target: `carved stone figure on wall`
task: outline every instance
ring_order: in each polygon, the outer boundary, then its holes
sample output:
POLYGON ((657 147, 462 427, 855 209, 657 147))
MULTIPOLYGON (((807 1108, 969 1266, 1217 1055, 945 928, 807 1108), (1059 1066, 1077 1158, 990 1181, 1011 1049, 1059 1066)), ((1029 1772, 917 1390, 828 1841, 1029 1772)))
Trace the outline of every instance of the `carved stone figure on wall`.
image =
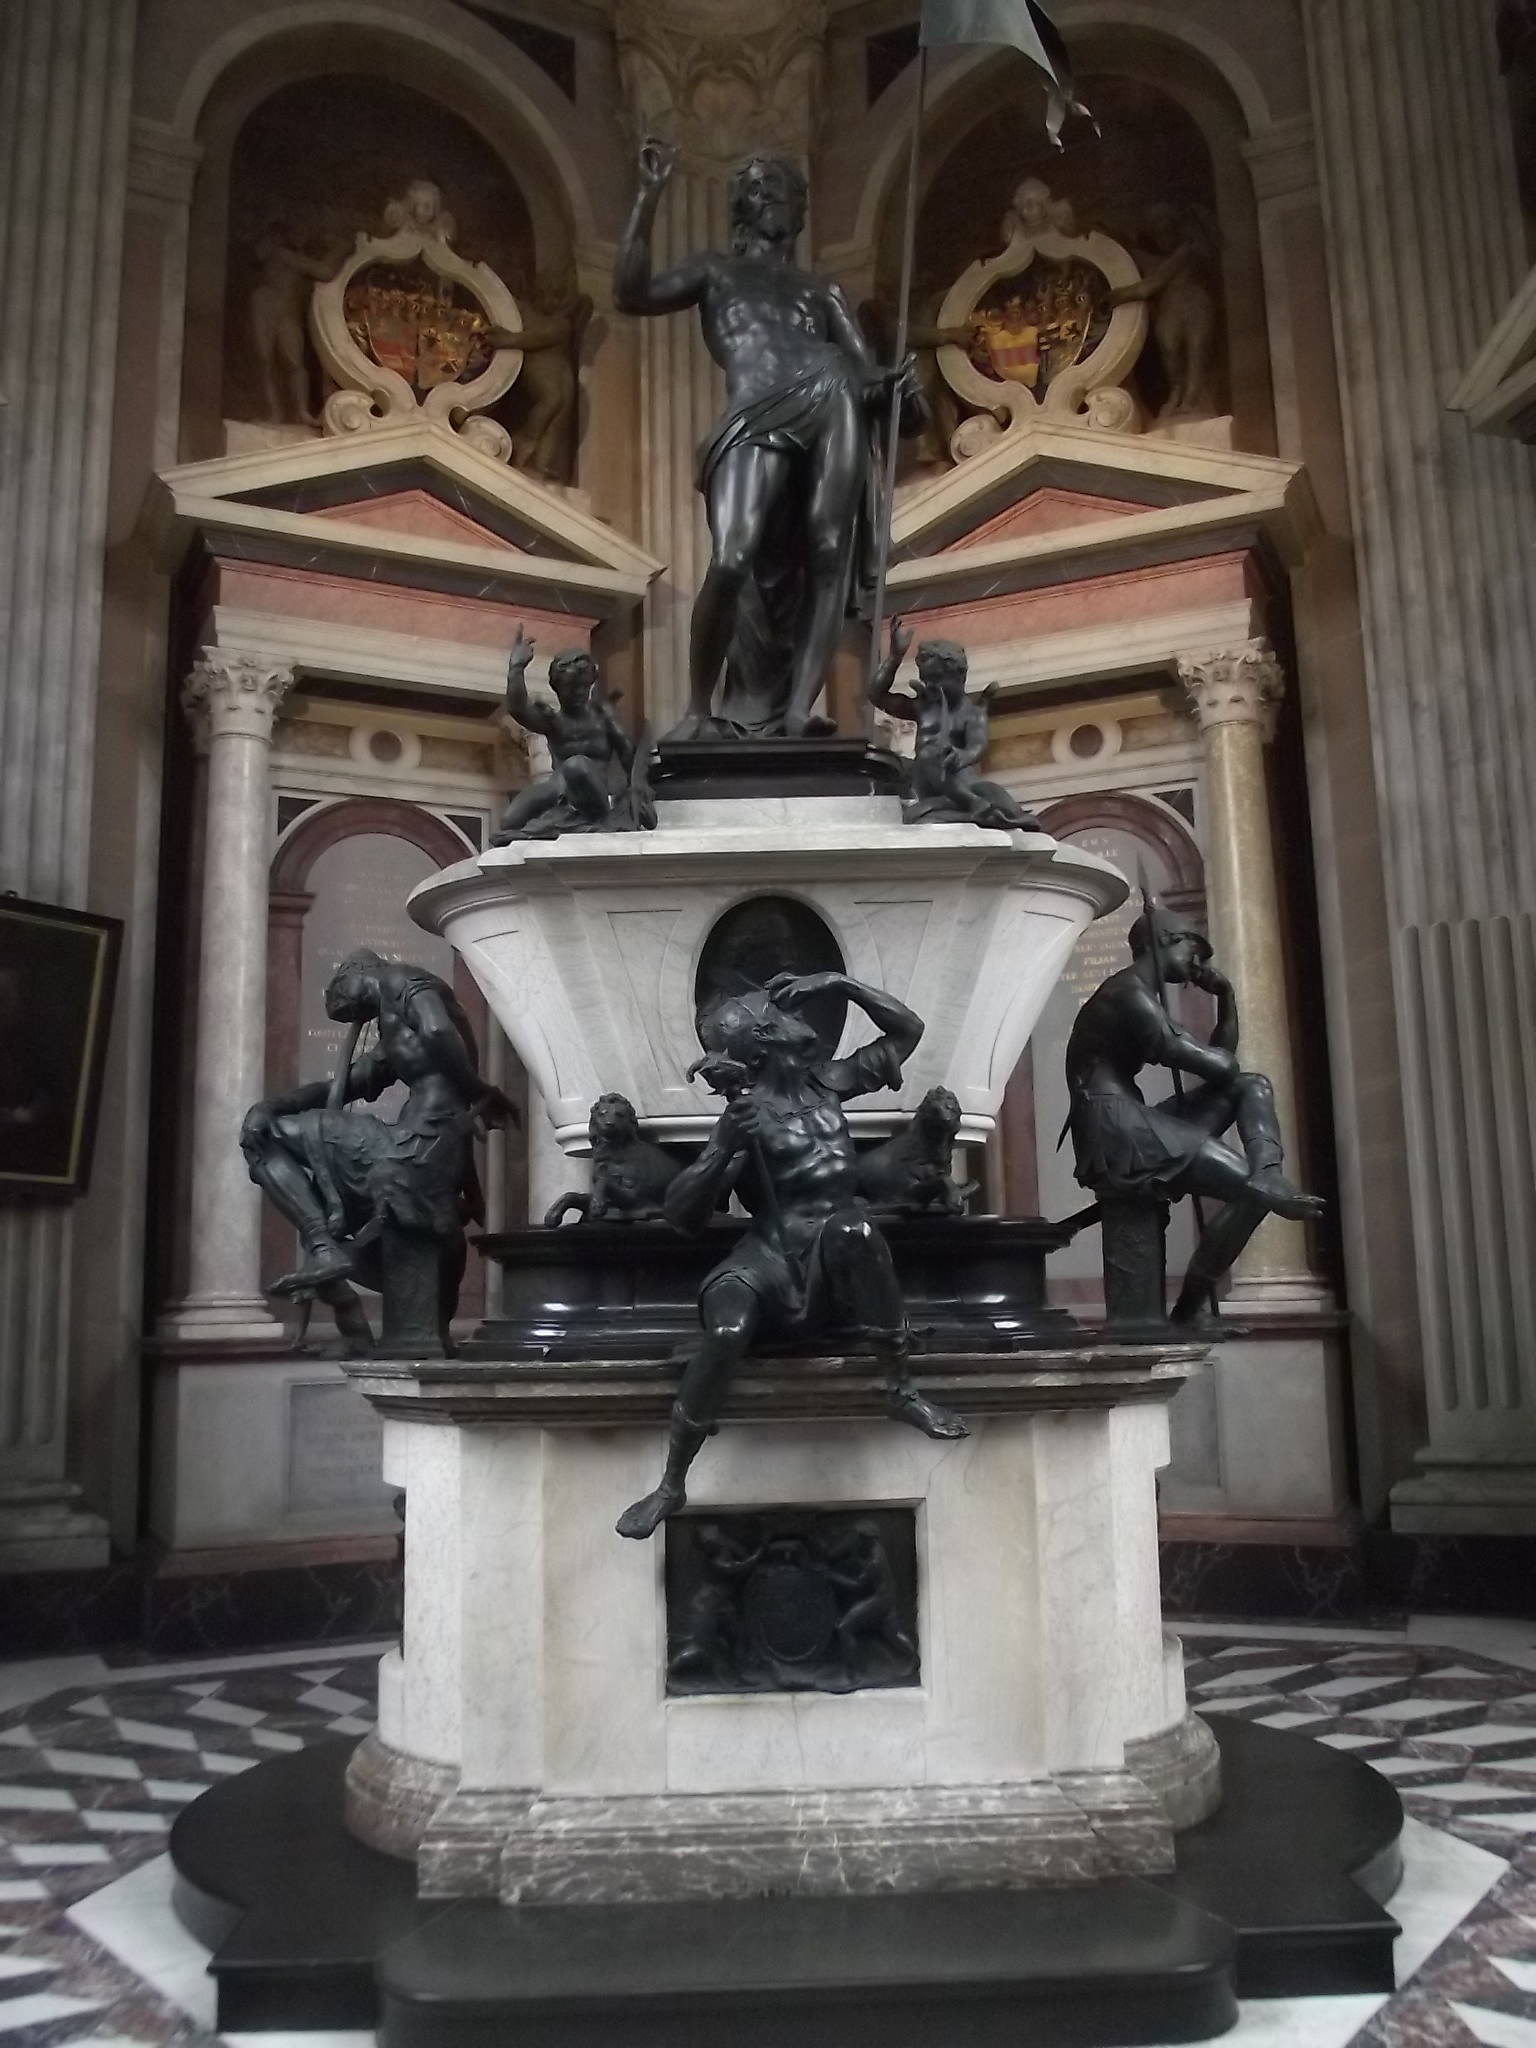
POLYGON ((524 355, 519 387, 530 406, 512 441, 512 466, 552 482, 568 484, 574 477, 574 437, 579 390, 578 367, 582 339, 593 312, 593 301, 557 277, 546 275, 537 278, 519 330, 493 329, 488 338, 491 346, 521 349, 524 355))
POLYGON ((484 1203, 473 1152, 473 1138, 490 1125, 519 1121, 515 1105, 479 1076, 475 1035, 451 988, 426 969, 386 961, 362 949, 342 963, 326 990, 326 1014, 351 1028, 333 1081, 312 1083, 255 1105, 246 1116, 240 1138, 252 1178, 298 1232, 304 1260, 272 1290, 297 1299, 326 1301, 355 1356, 372 1350, 372 1334, 352 1284, 356 1280, 384 1295, 383 1342, 390 1351, 444 1349, 464 1267, 466 1222, 484 1222, 484 1203), (407 1100, 396 1122, 346 1109, 349 1102, 374 1101, 397 1081, 407 1086, 407 1100), (357 1057, 362 1031, 370 1024, 377 1028, 377 1046, 357 1057))
POLYGON ((656 1220, 663 1215, 663 1199, 680 1166, 664 1150, 642 1137, 634 1107, 624 1095, 614 1092, 601 1095, 592 1106, 588 1126, 592 1160, 590 1193, 576 1191, 562 1195, 544 1214, 546 1227, 559 1227, 567 1213, 575 1213, 590 1223, 656 1220))
POLYGON ((510 801, 490 844, 503 846, 517 839, 555 837, 562 833, 653 829, 657 817, 646 777, 650 744, 644 735, 637 749, 600 692, 599 666, 584 649, 569 649, 552 657, 548 676, 557 701, 552 705, 529 696, 526 673, 535 647, 520 625, 509 657, 507 707, 512 718, 521 726, 548 739, 553 764, 550 773, 531 782, 510 801))
POLYGON ((650 243, 653 223, 677 153, 650 139, 639 151, 640 189, 620 246, 614 277, 615 305, 623 314, 660 315, 698 307, 706 346, 726 377, 727 410, 699 452, 699 482, 707 504, 714 551, 690 623, 690 710, 671 738, 807 733, 847 615, 872 571, 877 416, 889 408, 894 378, 906 377, 914 428, 921 420, 921 400, 913 371, 880 368, 840 288, 797 267, 793 251, 807 214, 802 171, 786 158, 754 157, 737 166, 728 184, 733 250, 695 255, 653 278, 650 243))
POLYGON ((1213 1308, 1218 1285, 1268 1214, 1301 1220, 1321 1215, 1324 1203, 1295 1186, 1283 1173, 1284 1153, 1271 1082, 1239 1065, 1239 1015, 1231 983, 1214 966, 1207 938, 1149 900, 1130 932, 1132 962, 1105 981, 1080 1010, 1068 1042, 1066 1064, 1077 1180, 1105 1202, 1119 1198, 1164 1205, 1187 1194, 1222 1205, 1203 1228, 1172 1317, 1176 1322, 1198 1322, 1213 1308), (1205 1044, 1173 1022, 1165 988, 1189 983, 1215 997, 1218 1012, 1210 1040, 1205 1044), (1144 1100, 1137 1078, 1148 1065, 1169 1068, 1176 1082, 1173 1096, 1154 1105, 1144 1100), (1235 1126, 1242 1151, 1221 1142, 1235 1126), (1186 1089, 1180 1077, 1189 1074, 1197 1085, 1186 1089))
POLYGON ((968 659, 963 646, 948 640, 923 641, 919 646, 916 695, 895 692, 893 681, 914 637, 898 618, 891 624, 889 653, 870 679, 868 693, 873 706, 890 717, 916 724, 916 744, 902 813, 907 822, 967 822, 994 829, 1038 832, 1040 824, 1003 786, 978 778, 977 769, 988 749, 990 688, 975 696, 967 692, 968 659))
POLYGON ((858 1161, 843 1102, 900 1083, 902 1068, 922 1037, 923 1021, 888 994, 831 972, 777 976, 763 989, 717 1001, 698 1020, 710 1084, 730 1098, 700 1156, 673 1181, 664 1203, 668 1221, 691 1234, 704 1229, 724 1196, 733 1191, 752 1219, 750 1228, 704 1281, 699 1304, 701 1331, 689 1354, 673 1410, 665 1469, 657 1488, 619 1517, 619 1534, 643 1539, 684 1505, 687 1470, 719 1419, 734 1369, 762 1336, 801 1337, 825 1331, 856 1332, 867 1339, 885 1366, 889 1415, 939 1438, 963 1437, 965 1424, 921 1395, 909 1376, 911 1336, 889 1245, 857 1197, 858 1161), (881 1034, 845 1058, 823 1059, 817 1031, 803 1013, 808 1003, 832 992, 863 1009, 881 1034))
POLYGON ((289 245, 281 229, 274 227, 257 242, 253 253, 260 272, 249 298, 250 329, 262 385, 266 419, 273 424, 319 425, 312 405, 306 349, 306 318, 311 284, 332 278, 340 256, 319 260, 289 245))
MULTIPOLYGON (((911 310, 907 339, 927 415, 914 441, 914 453, 919 465, 948 468, 952 461, 950 442, 963 417, 963 408, 939 368, 937 350, 945 345, 971 349, 979 333, 974 321, 948 327, 940 322, 939 311, 947 292, 943 288, 923 295, 911 310)), ((860 321, 876 353, 887 361, 893 356, 897 329, 896 313, 884 299, 872 298, 860 304, 860 321)))
POLYGON ((1215 388, 1221 310, 1214 282, 1218 255, 1214 231, 1200 209, 1158 202, 1147 209, 1138 260, 1144 273, 1138 282, 1115 287, 1109 302, 1115 306, 1147 302, 1153 307, 1152 336, 1158 347, 1169 389, 1159 415, 1162 421, 1214 418, 1218 410, 1215 388))

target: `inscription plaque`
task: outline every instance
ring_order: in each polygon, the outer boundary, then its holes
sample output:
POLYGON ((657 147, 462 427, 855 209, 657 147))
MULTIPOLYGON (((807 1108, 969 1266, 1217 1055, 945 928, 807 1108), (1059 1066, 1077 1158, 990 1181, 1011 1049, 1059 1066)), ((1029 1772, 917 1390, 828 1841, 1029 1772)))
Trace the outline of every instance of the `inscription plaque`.
POLYGON ((286 1508, 293 1513, 355 1509, 388 1510, 395 1491, 382 1479, 382 1421, 360 1392, 347 1383, 325 1382, 296 1382, 288 1388, 286 1486, 286 1508))

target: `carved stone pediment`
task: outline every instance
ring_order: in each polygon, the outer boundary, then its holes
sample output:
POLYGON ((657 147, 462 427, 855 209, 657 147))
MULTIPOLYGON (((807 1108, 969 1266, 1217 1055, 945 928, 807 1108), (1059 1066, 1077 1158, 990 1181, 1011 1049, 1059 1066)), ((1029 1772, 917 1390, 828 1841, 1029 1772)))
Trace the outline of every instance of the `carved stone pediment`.
POLYGON ((1055 200, 1039 179, 1023 182, 1003 223, 1006 244, 996 255, 972 263, 944 298, 937 324, 948 330, 979 322, 972 351, 950 343, 938 351, 939 369, 958 396, 981 411, 958 428, 953 451, 958 460, 971 456, 1022 422, 1078 420, 1107 430, 1130 431, 1138 424, 1135 400, 1123 387, 1145 345, 1149 318, 1144 304, 1112 305, 1113 290, 1137 283, 1141 274, 1131 254, 1105 233, 1078 234, 1069 202, 1055 200))
POLYGON ((512 440, 500 423, 478 416, 510 390, 523 365, 521 350, 491 345, 492 329, 516 331, 523 325, 515 299, 500 278, 484 263, 471 263, 451 248, 454 224, 433 184, 420 180, 386 210, 386 235, 359 234, 354 248, 333 279, 316 287, 310 302, 310 327, 316 350, 339 389, 325 403, 322 422, 331 436, 422 418, 453 427, 472 445, 501 462, 510 459, 512 440))

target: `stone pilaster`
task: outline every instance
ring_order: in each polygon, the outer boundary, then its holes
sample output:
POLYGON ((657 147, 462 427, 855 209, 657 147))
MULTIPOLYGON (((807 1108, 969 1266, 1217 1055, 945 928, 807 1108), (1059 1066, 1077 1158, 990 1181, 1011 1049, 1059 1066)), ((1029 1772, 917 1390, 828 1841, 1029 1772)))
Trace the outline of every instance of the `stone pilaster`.
MULTIPOLYGON (((772 149, 805 162, 812 140, 826 0, 619 0, 615 23, 619 58, 636 141, 654 135, 676 146, 681 154, 656 218, 651 247, 655 272, 699 250, 730 246, 725 182, 731 164, 753 148, 772 149)), ((690 609, 708 564, 710 544, 702 500, 695 487, 696 452, 723 407, 723 380, 704 347, 695 312, 640 321, 642 543, 667 566, 646 600, 646 709, 657 731, 668 729, 686 708, 690 609)))
MULTIPOLYGON (((1280 661, 1260 642, 1239 648, 1189 654, 1178 667, 1204 738, 1209 826, 1206 851, 1210 924, 1217 965, 1229 976, 1238 999, 1243 1066, 1271 1077, 1289 1161, 1295 1162, 1295 1089, 1276 873, 1264 756, 1286 688, 1280 661)), ((1308 1269, 1304 1227, 1272 1217, 1258 1232, 1240 1263, 1235 1277, 1246 1290, 1272 1291, 1278 1283, 1304 1282, 1308 1269)))
POLYGON ((1525 270, 1523 231, 1489 0, 1305 0, 1363 615, 1394 959, 1430 1434, 1424 1477, 1397 1489, 1394 1520, 1402 1528, 1536 1530, 1536 1215, 1532 1136, 1536 1123, 1536 809, 1536 719, 1530 694, 1536 654, 1536 475, 1529 450, 1476 436, 1447 403, 1525 270))
POLYGON ((186 684, 182 700, 207 755, 204 872, 194 1072, 190 1253, 188 1297, 165 1317, 162 1334, 179 1341, 263 1342, 280 1332, 261 1293, 261 1194, 250 1180, 238 1140, 245 1111, 264 1094, 270 838, 269 756, 275 711, 293 679, 291 670, 236 652, 210 649, 201 656, 186 684))
MULTIPOLYGON (((0 128, 6 165, 0 193, 0 886, 32 898, 86 904, 104 541, 135 20, 135 0, 10 0, 0 11, 0 128)), ((74 1509, 65 1451, 73 1249, 69 1208, 0 1211, 0 1568, 94 1563, 107 1555, 104 1524, 74 1509)))

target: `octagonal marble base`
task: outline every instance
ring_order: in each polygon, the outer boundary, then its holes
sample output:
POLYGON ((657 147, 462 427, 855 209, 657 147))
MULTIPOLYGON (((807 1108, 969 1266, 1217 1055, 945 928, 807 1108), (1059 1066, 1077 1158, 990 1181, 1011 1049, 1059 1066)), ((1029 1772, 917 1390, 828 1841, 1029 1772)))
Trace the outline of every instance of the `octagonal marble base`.
POLYGON ((404 1645, 382 1661, 378 1737, 360 1747, 349 1773, 349 1826, 372 1846, 416 1858, 423 1893, 565 1903, 1062 1884, 1172 1868, 1174 1830, 1208 1814, 1220 1795, 1214 1742, 1186 1710, 1179 1645, 1161 1630, 1154 1475, 1168 1457, 1166 1402, 1204 1358, 1200 1350, 1084 1348, 1026 1354, 923 1357, 919 1383, 971 1420, 968 1440, 943 1444, 881 1419, 874 1361, 853 1357, 753 1361, 691 1478, 690 1506, 716 1511, 911 1506, 917 1534, 919 1682, 867 1691, 667 1695, 664 1542, 626 1543, 613 1532, 614 1517, 653 1483, 663 1455, 668 1375, 650 1362, 368 1364, 354 1374, 385 1415, 385 1475, 407 1493, 404 1645))

